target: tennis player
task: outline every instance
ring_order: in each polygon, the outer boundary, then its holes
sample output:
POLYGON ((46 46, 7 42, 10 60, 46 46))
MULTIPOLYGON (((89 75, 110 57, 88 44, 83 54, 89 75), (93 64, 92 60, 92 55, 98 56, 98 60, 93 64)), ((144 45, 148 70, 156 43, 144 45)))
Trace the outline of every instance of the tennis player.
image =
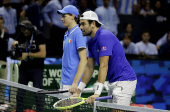
POLYGON ((77 23, 79 17, 79 13, 76 7, 71 5, 69 5, 60 10, 57 11, 57 12, 62 15, 61 21, 63 22, 63 26, 67 27, 68 29, 65 34, 64 36, 63 47, 62 66, 61 75, 61 82, 60 89, 69 89, 69 90, 71 93, 62 93, 65 95, 70 96, 71 94, 72 93, 76 92, 78 84, 79 83, 85 68, 87 62, 86 47, 86 37, 83 37, 83 36, 78 24, 77 23))
POLYGON ((134 71, 128 62, 126 58, 122 47, 119 41, 115 35, 111 32, 107 30, 101 29, 100 26, 103 25, 100 21, 99 23, 98 17, 95 12, 91 11, 86 11, 81 15, 80 20, 80 29, 82 30, 83 36, 90 36, 91 38, 88 42, 88 46, 89 54, 87 63, 83 76, 82 80, 79 85, 77 90, 73 97, 78 97, 81 91, 83 90, 90 79, 94 70, 95 65, 96 61, 99 66, 98 82, 97 87, 94 94, 86 99, 87 104, 88 103, 93 103, 97 97, 99 97, 102 91, 104 82, 105 82, 106 78, 107 78, 109 82, 108 85, 109 88, 108 95, 113 95, 113 99, 109 100, 110 103, 112 103, 129 106, 130 104, 131 98, 135 90, 137 81, 136 75, 134 71))

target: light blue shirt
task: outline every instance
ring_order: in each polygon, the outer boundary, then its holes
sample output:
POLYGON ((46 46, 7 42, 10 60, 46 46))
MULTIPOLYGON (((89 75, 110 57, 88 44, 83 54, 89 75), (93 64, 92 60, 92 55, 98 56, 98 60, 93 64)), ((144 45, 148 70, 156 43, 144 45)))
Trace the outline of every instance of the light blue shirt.
POLYGON ((144 52, 148 55, 158 55, 158 52, 156 48, 156 45, 152 43, 148 42, 148 44, 146 44, 141 41, 137 43, 136 42, 136 46, 139 54, 139 52, 144 52))
POLYGON ((130 43, 126 49, 124 46, 124 45, 123 41, 120 41, 121 44, 124 50, 125 54, 137 54, 138 53, 137 48, 135 44, 136 43, 130 42, 130 43))
POLYGON ((65 28, 63 25, 62 21, 61 20, 61 16, 62 18, 61 14, 58 14, 57 11, 62 9, 64 7, 70 4, 68 0, 62 0, 62 6, 61 3, 60 4, 59 0, 51 0, 44 8, 44 18, 45 22, 50 23, 51 23, 56 26, 61 28, 65 28), (50 14, 50 18, 49 16, 50 14))
POLYGON ((137 5, 137 0, 119 0, 118 11, 119 14, 132 14, 134 5, 137 5))
POLYGON ((117 28, 118 22, 118 18, 116 10, 114 7, 108 7, 108 9, 107 9, 103 6, 99 7, 95 10, 95 11, 98 16, 100 22, 104 24, 105 25, 101 25, 101 28, 106 29, 110 31, 116 35, 118 34, 117 28))
POLYGON ((156 44, 157 46, 161 46, 167 42, 167 38, 168 34, 167 32, 165 35, 158 40, 156 44))
POLYGON ((77 24, 76 26, 71 29, 71 30, 66 32, 64 36, 63 47, 62 65, 61 76, 61 83, 65 85, 72 85, 72 83, 77 72, 78 67, 80 60, 78 52, 79 47, 80 48, 86 48, 86 37, 83 37, 82 32, 78 26, 77 24))
POLYGON ((10 8, 8 9, 10 10, 6 10, 5 7, 1 7, 0 10, 0 16, 2 16, 4 20, 4 27, 8 29, 8 33, 10 34, 14 34, 16 31, 15 27, 17 26, 17 16, 16 9, 10 8))
MULTIPOLYGON (((98 7, 103 6, 103 0, 96 0, 96 6, 98 7)), ((109 6, 113 6, 114 4, 113 5, 113 0, 110 0, 109 6)))

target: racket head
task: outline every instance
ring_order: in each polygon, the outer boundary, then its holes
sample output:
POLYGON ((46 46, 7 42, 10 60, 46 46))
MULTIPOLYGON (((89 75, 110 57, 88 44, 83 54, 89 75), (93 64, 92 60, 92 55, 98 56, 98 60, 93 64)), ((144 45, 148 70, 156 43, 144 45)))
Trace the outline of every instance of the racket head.
POLYGON ((66 98, 58 101, 52 106, 56 109, 61 110, 69 109, 80 105, 85 103, 86 98, 78 97, 69 97, 71 98, 66 98))

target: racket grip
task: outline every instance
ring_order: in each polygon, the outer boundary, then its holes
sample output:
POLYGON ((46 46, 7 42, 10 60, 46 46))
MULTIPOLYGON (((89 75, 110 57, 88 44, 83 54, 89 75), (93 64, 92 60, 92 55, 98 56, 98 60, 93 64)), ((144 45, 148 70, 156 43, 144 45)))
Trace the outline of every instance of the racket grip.
POLYGON ((99 97, 94 100, 96 101, 109 99, 113 99, 113 95, 108 96, 100 97, 99 97))

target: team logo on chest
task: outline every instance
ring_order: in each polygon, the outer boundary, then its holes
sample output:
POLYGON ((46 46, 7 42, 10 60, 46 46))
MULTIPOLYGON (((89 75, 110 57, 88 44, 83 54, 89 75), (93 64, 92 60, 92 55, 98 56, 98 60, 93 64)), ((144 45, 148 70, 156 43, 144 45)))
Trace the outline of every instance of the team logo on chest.
POLYGON ((68 42, 71 43, 72 41, 72 39, 69 39, 68 42))

